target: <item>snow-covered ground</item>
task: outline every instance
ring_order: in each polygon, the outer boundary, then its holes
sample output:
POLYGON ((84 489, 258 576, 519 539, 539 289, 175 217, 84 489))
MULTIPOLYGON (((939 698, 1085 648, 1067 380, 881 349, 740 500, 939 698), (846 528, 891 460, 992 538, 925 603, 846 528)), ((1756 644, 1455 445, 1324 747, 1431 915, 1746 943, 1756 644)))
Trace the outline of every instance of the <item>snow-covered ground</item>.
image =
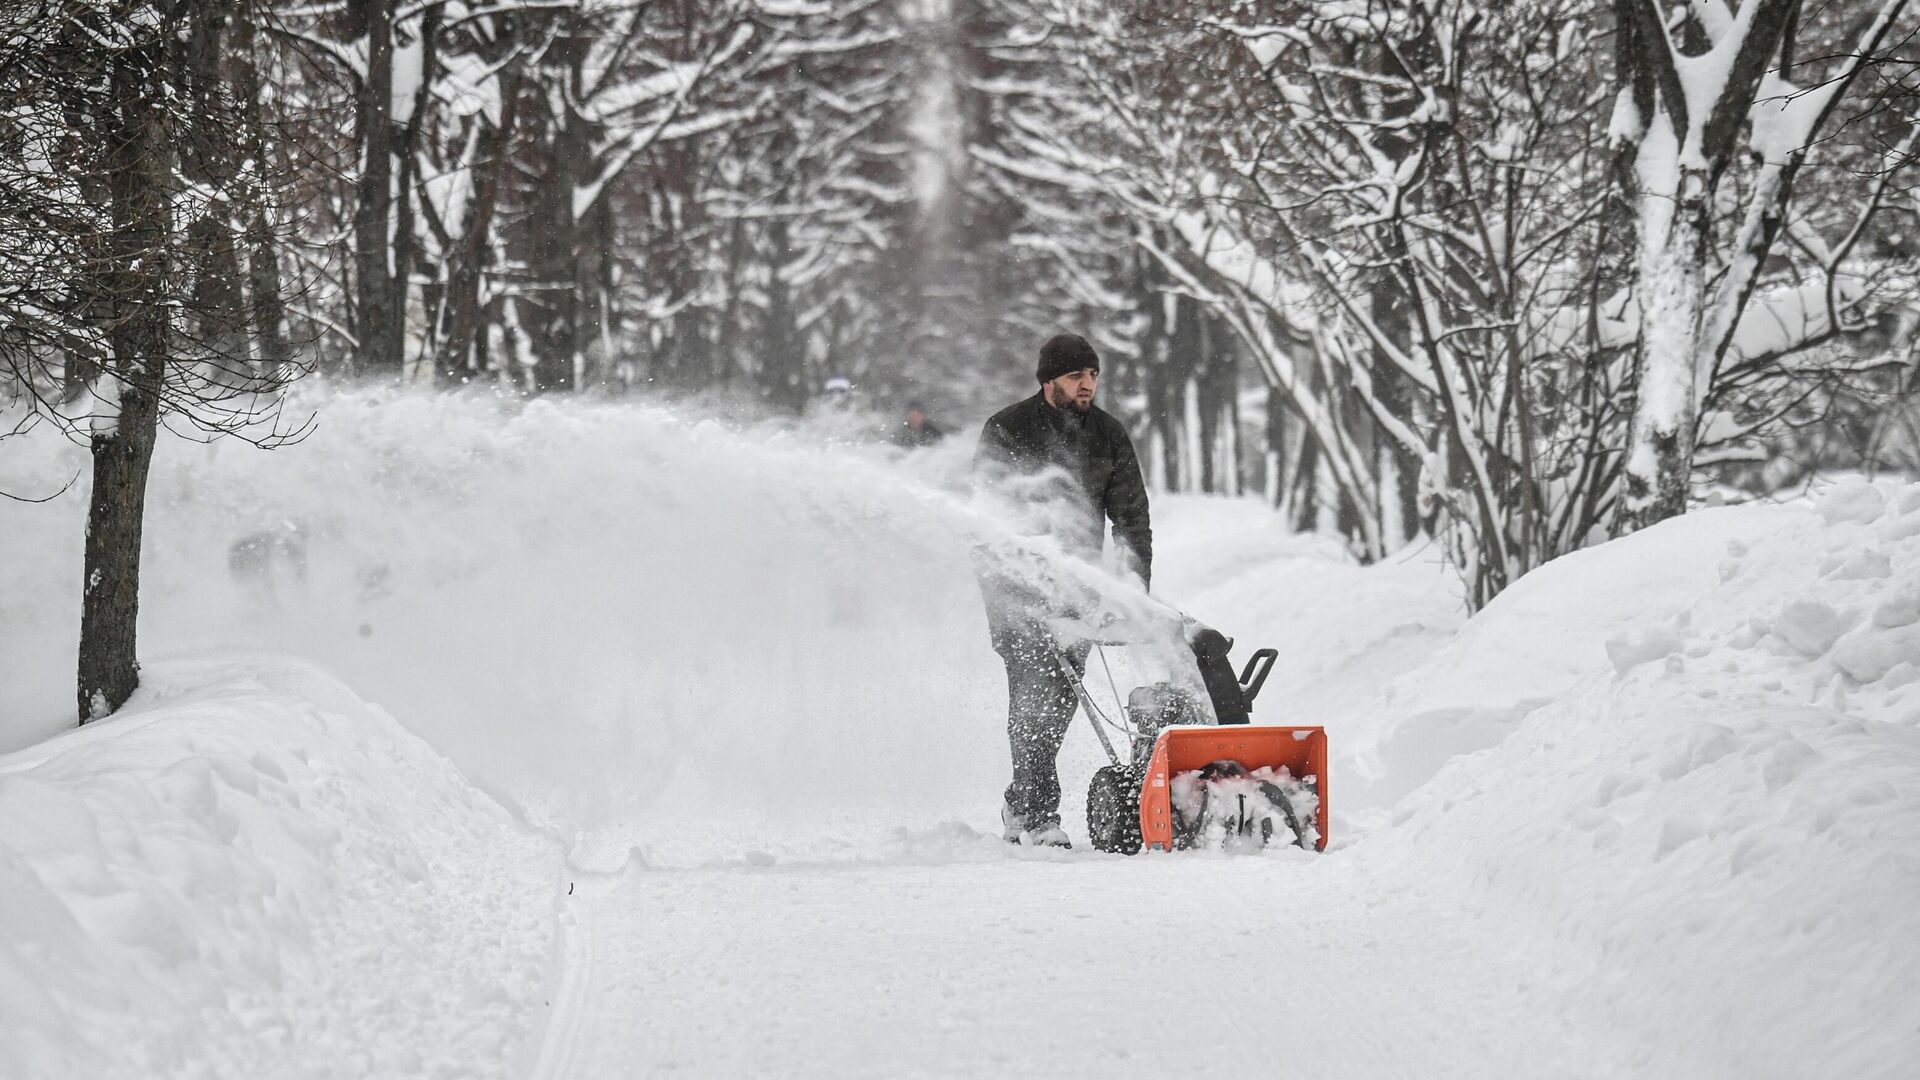
POLYGON ((517 821, 415 737, 320 670, 284 658, 231 658, 159 664, 133 703, 111 722, 63 734, 0 761, 0 1076, 519 1076, 531 1065, 555 941, 554 908, 560 862, 548 839, 517 821))
MULTIPOLYGON (((1252 646, 1282 650, 1255 719, 1329 727, 1334 847, 1326 854, 1111 856, 1007 849, 994 819, 1005 766, 1002 671, 986 642, 965 539, 978 522, 954 490, 971 438, 913 458, 635 409, 361 394, 325 401, 318 435, 281 452, 168 440, 156 461, 142 626, 147 685, 114 720, 68 733, 83 498, 0 506, 0 1013, 0 1076, 1144 1075, 1209 1070, 1325 1076, 1902 1077, 1920 1070, 1920 822, 1920 487, 1838 485, 1807 505, 1706 510, 1536 571, 1470 622, 1431 549, 1361 569, 1325 539, 1291 536, 1256 502, 1158 497, 1156 593, 1252 646)), ((64 484, 85 455, 42 432, 0 446, 0 490, 31 496, 64 484)), ((1099 748, 1082 724, 1063 752, 1070 831, 1099 748)), ((1153 662, 1113 651, 1119 688, 1156 674, 1153 662)))

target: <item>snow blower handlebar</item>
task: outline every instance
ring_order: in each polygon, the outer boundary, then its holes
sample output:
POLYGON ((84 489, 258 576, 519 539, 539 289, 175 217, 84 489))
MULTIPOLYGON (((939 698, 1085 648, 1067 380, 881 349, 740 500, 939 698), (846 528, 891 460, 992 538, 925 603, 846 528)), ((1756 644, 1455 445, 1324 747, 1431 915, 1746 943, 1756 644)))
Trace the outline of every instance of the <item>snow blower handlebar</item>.
MULTIPOLYGON (((1250 723, 1252 704, 1270 673, 1278 654, 1274 648, 1261 648, 1251 656, 1236 678, 1229 654, 1234 642, 1219 631, 1181 614, 1183 636, 1192 653, 1216 721, 1219 725, 1242 725, 1250 723)), ((1097 728, 1104 717, 1087 695, 1082 676, 1069 665, 1063 655, 1058 660, 1097 728)), ((1126 642, 1088 635, 1081 638, 1096 648, 1126 642)), ((1108 628, 1125 621, 1104 612, 1097 625, 1108 628)), ((1115 756, 1109 746, 1109 757, 1115 756)))
MULTIPOLYGON (((1235 678, 1230 659, 1231 640, 1217 630, 1198 623, 1189 625, 1187 637, 1218 723, 1222 725, 1243 725, 1250 722, 1250 704, 1253 696, 1244 685, 1246 676, 1235 678)), ((1260 659, 1259 652, 1249 662, 1250 675, 1253 661, 1260 659)), ((1266 673, 1264 669, 1261 674, 1262 682, 1266 673)), ((1269 669, 1272 662, 1270 658, 1267 662, 1269 669)))
POLYGON ((1278 656, 1277 649, 1267 647, 1256 651, 1248 660, 1239 677, 1239 682, 1244 700, 1250 707, 1257 696, 1278 656))

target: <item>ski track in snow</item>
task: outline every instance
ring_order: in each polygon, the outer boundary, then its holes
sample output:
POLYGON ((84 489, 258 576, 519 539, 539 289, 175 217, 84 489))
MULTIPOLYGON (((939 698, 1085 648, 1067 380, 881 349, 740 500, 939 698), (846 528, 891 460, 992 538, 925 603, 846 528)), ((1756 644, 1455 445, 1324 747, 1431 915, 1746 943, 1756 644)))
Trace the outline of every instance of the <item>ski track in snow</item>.
POLYGON ((546 1006, 548 1021, 529 1080, 559 1080, 580 1074, 583 1033, 593 1015, 588 1005, 595 990, 596 966, 600 949, 598 938, 599 921, 590 916, 582 919, 582 903, 590 893, 578 887, 579 882, 569 882, 568 890, 556 900, 557 947, 555 962, 557 966, 546 1006))

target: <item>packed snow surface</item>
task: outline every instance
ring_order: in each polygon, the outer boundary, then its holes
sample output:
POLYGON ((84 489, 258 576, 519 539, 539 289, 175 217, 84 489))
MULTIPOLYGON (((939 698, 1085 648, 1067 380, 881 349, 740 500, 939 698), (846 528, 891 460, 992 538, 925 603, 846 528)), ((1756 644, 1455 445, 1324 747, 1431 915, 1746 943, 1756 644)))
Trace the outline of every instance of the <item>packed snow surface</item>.
MULTIPOLYGON (((961 491, 970 437, 912 456, 823 441, 816 428, 741 425, 644 408, 363 393, 319 398, 319 433, 281 452, 167 439, 155 461, 142 611, 143 691, 115 718, 68 732, 84 491, 43 504, 0 503, 0 1030, 0 1076, 1148 1075, 1201 1070, 1333 1077, 1468 1076, 1906 1077, 1920 1067, 1920 778, 1920 487, 1845 482, 1800 505, 1707 510, 1547 565, 1468 621, 1453 576, 1426 547, 1365 568, 1249 501, 1156 496, 1156 594, 1239 640, 1281 650, 1255 720, 1329 727, 1331 850, 1125 857, 1009 848, 998 840, 1005 688, 971 576, 982 521, 961 491)), ((38 497, 80 473, 85 451, 39 432, 0 446, 0 491, 38 497)), ((1167 675, 1164 655, 1122 647, 1089 668, 1097 698, 1167 675)), ((1078 720, 1062 756, 1068 830, 1083 839, 1080 794, 1103 753, 1078 720)))

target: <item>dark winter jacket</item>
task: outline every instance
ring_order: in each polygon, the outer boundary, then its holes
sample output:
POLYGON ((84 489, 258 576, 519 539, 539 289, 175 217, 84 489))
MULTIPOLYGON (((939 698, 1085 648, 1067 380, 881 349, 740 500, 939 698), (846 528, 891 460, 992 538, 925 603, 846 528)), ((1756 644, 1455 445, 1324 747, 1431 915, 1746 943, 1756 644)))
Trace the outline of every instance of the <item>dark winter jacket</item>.
MULTIPOLYGON (((1111 520, 1124 563, 1150 581, 1152 542, 1148 498, 1140 466, 1128 434, 1118 420, 1096 406, 1083 413, 1054 408, 1038 393, 995 414, 984 425, 974 463, 974 485, 1002 496, 1015 505, 1026 504, 1034 511, 1030 520, 1053 535, 1064 548, 1094 561, 1102 551, 1106 520, 1111 520)), ((998 583, 984 576, 990 619, 999 628, 998 610, 1019 602, 998 583)))

